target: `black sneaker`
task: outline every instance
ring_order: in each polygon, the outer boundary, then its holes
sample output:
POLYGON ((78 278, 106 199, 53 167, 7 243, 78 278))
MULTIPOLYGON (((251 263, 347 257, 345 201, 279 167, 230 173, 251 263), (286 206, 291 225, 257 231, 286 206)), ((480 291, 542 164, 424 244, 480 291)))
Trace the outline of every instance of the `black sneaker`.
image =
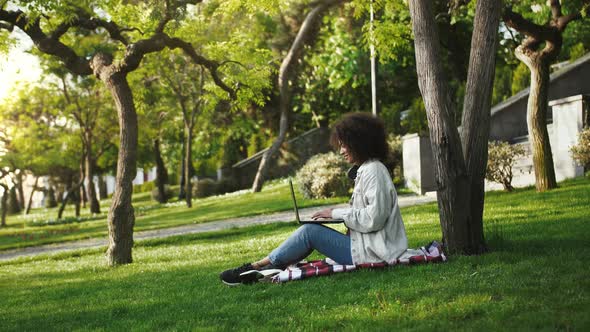
POLYGON ((242 275, 243 273, 248 271, 255 270, 251 263, 247 263, 243 265, 234 269, 230 269, 225 271, 220 274, 220 277, 223 283, 230 286, 235 286, 241 284, 251 284, 256 282, 258 278, 256 273, 242 275))

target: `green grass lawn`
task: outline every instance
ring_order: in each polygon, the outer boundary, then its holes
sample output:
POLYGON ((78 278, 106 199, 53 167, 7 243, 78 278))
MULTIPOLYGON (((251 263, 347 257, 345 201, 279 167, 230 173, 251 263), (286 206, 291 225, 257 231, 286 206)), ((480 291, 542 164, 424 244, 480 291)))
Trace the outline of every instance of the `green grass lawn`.
MULTIPOLYGON (((559 189, 544 193, 537 193, 530 188, 512 193, 492 192, 486 196, 485 228, 491 252, 480 256, 453 256, 447 263, 396 267, 384 270, 361 271, 288 283, 283 285, 263 284, 230 288, 219 282, 218 272, 264 256, 290 234, 297 226, 290 224, 276 224, 139 242, 134 249, 134 264, 109 269, 104 262, 104 248, 49 256, 41 256, 0 263, 0 329, 4 331, 49 330, 112 330, 116 331, 155 330, 424 330, 453 330, 486 331, 509 330, 587 331, 590 327, 590 282, 587 258, 590 254, 590 179, 579 179, 561 184, 559 189)), ((440 237, 436 203, 402 209, 411 246, 418 246, 440 237)))
MULTIPOLYGON (((160 204, 151 200, 148 193, 134 194, 133 198, 136 220, 134 230, 138 231, 171 227, 189 224, 201 223, 229 218, 264 214, 292 209, 292 202, 288 185, 285 181, 274 181, 268 185, 259 193, 244 193, 216 196, 203 199, 194 199, 192 208, 187 208, 184 201, 175 201, 165 204, 160 204)), ((101 201, 101 215, 91 216, 85 208, 79 220, 74 217, 73 207, 69 206, 64 215, 64 221, 56 221, 57 209, 34 209, 30 215, 16 215, 7 217, 7 227, 0 229, 0 250, 11 249, 44 244, 99 237, 106 237, 108 232, 106 220, 110 201, 101 201)), ((304 199, 302 194, 298 193, 298 205, 304 207, 340 203, 347 201, 347 197, 339 197, 327 199, 304 199)))

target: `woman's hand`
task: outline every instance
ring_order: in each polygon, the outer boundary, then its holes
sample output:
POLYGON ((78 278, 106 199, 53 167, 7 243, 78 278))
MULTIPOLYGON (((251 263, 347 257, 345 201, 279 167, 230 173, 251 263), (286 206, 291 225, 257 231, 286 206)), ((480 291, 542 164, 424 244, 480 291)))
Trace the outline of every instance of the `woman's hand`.
POLYGON ((317 212, 312 215, 312 219, 317 220, 315 219, 324 218, 331 219, 332 217, 332 212, 333 208, 328 208, 317 212))

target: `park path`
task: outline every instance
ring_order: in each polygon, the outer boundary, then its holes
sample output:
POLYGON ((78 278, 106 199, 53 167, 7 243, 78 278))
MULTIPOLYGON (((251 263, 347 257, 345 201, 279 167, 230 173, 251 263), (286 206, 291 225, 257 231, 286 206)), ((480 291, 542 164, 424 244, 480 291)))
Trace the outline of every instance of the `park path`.
MULTIPOLYGON (((134 232, 134 241, 138 241, 150 239, 162 238, 179 235, 208 232, 232 228, 237 228, 279 222, 292 222, 294 219, 294 214, 292 210, 269 214, 221 220, 198 224, 194 224, 175 227, 144 231, 134 232)), ((106 238, 91 239, 52 244, 8 250, 4 251, 0 251, 0 261, 4 261, 29 256, 33 256, 41 254, 50 254, 73 250, 89 248, 106 247, 108 243, 106 238)), ((436 195, 431 195, 421 196, 409 195, 409 196, 398 196, 400 207, 412 206, 436 201, 436 195)), ((309 218, 313 213, 322 209, 327 208, 327 206, 321 206, 317 207, 299 209, 301 218, 309 218)), ((332 207, 344 207, 348 204, 333 205, 332 207)))

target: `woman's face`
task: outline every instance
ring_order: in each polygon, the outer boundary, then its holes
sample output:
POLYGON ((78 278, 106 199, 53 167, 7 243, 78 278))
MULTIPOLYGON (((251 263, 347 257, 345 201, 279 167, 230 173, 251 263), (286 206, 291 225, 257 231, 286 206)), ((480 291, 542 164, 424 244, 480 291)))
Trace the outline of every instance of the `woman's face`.
POLYGON ((354 161, 352 156, 347 146, 343 144, 340 144, 340 153, 345 159, 348 163, 353 164, 354 164, 354 161))

